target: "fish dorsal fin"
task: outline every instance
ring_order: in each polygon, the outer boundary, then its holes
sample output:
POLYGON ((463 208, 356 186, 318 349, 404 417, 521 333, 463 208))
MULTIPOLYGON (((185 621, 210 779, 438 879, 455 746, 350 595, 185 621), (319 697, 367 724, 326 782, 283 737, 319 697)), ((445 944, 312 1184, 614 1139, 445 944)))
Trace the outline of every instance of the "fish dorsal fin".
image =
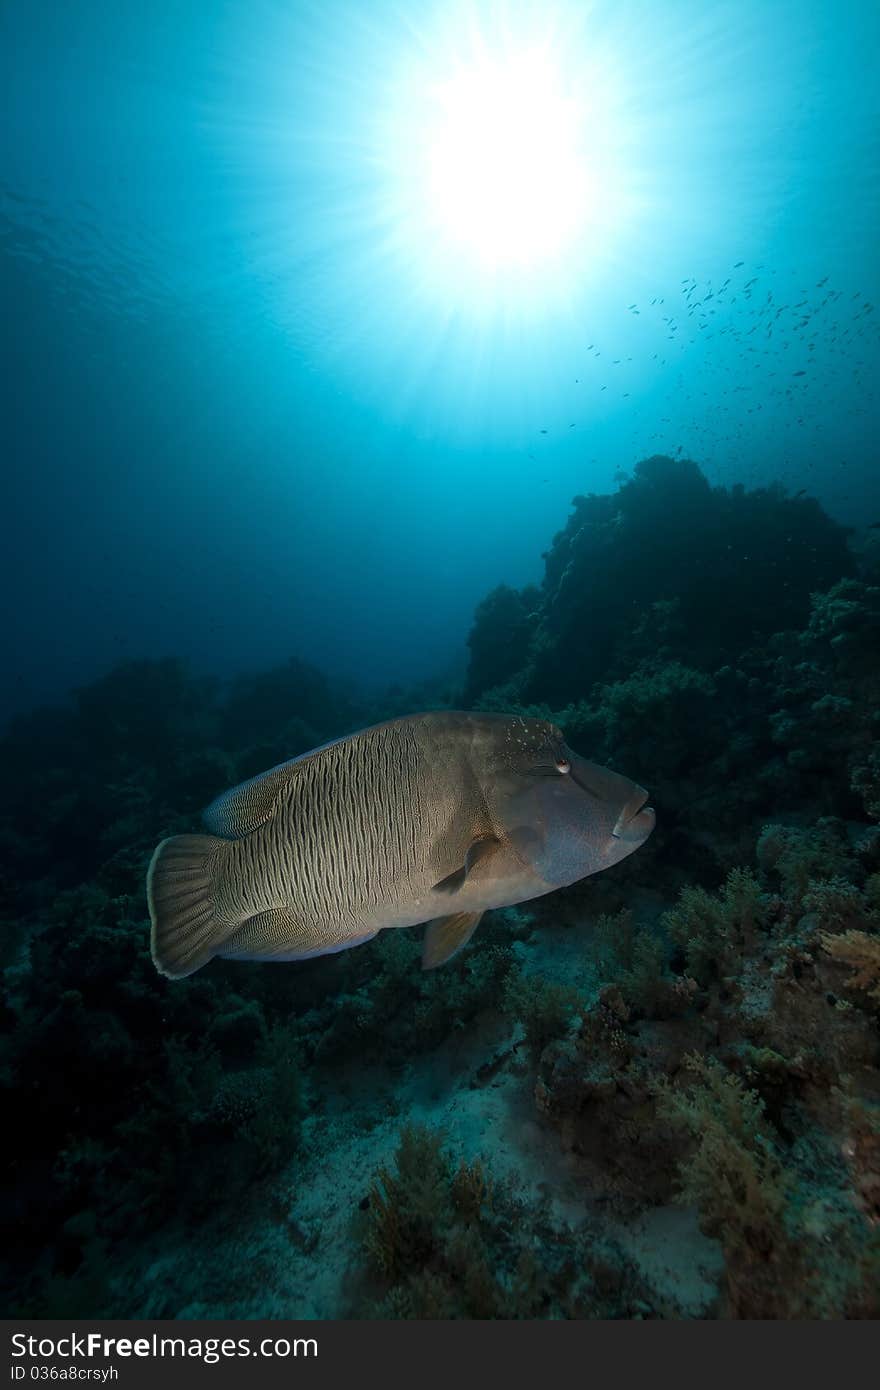
POLYGON ((234 839, 245 837, 273 817, 281 790, 290 779, 300 759, 293 759, 256 776, 221 794, 203 812, 203 822, 211 833, 225 838, 234 839))
POLYGON ((428 923, 423 941, 422 960, 422 969, 427 970, 435 968, 451 959, 463 948, 475 931, 481 919, 482 912, 454 914, 435 919, 428 923))
POLYGON ((455 892, 463 886, 468 876, 479 863, 483 862, 499 848, 501 842, 493 833, 476 837, 469 846, 462 866, 434 885, 434 891, 451 894, 455 892))

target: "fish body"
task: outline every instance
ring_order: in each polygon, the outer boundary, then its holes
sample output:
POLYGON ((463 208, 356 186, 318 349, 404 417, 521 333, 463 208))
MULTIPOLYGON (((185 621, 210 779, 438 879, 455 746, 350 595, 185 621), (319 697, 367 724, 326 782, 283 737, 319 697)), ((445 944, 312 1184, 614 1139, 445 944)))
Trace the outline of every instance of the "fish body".
POLYGON ((561 731, 548 721, 501 715, 444 711, 408 716, 354 733, 283 764, 219 796, 203 814, 210 834, 170 836, 154 852, 147 879, 153 961, 161 972, 176 979, 194 972, 214 956, 267 960, 296 960, 349 948, 384 930, 429 922, 422 962, 429 968, 451 957, 473 933, 483 911, 533 899, 618 862, 644 842, 655 824, 645 791, 620 774, 588 762, 566 747, 561 731))

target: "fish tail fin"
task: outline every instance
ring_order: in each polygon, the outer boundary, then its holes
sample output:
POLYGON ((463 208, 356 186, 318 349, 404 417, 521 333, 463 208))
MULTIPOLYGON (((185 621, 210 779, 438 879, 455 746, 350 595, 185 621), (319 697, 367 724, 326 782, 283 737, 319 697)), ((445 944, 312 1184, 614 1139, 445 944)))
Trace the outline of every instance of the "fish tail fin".
POLYGON ((229 842, 213 836, 197 834, 183 834, 164 839, 155 850, 147 874, 147 895, 151 924, 151 955, 157 971, 171 978, 182 978, 196 971, 210 960, 229 933, 230 928, 219 923, 215 910, 215 892, 218 868, 229 842))

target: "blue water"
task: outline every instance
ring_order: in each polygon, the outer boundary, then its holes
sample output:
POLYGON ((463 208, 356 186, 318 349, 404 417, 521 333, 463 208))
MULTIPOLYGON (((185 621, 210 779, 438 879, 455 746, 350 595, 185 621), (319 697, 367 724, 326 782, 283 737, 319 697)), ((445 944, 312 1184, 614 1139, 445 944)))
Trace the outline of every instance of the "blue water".
POLYGON ((332 673, 373 684, 460 671, 473 605, 498 581, 520 584, 540 577, 540 556, 576 492, 607 489, 644 454, 684 450, 715 480, 807 485, 844 522, 880 515, 876 461, 878 335, 869 311, 878 280, 877 52, 880 12, 869 3, 510 4, 197 3, 10 0, 0 16, 5 135, 2 181, 4 341, 4 713, 58 695, 127 656, 175 654, 220 674, 269 665, 294 651, 332 673), (513 273, 472 266, 423 230, 406 131, 412 88, 474 49, 502 52, 519 34, 549 36, 574 83, 598 83, 594 111, 621 206, 597 215, 598 230, 552 263, 513 273), (701 315, 686 307, 712 290, 701 315))
MULTIPOLYGON (((877 454, 880 365, 880 6, 842 0, 7 0, 0 8, 0 234, 2 494, 0 498, 0 1097, 18 1120, 0 1204, 0 1291, 23 1317, 878 1317, 876 960, 880 912, 880 471, 877 454), (649 792, 657 829, 632 855, 596 876, 484 919, 461 955, 423 973, 421 925, 298 964, 212 960, 188 979, 166 979, 151 960, 147 872, 159 842, 201 828, 200 811, 227 788, 365 724, 443 706, 552 717, 573 749, 649 792)), ((363 873, 357 836, 399 817, 378 777, 375 801, 333 847, 334 883, 363 873)), ((472 848, 444 845, 425 794, 408 830, 448 855, 437 889, 470 869, 472 848)), ((328 777, 317 791, 349 801, 327 824, 344 827, 354 785, 328 777)))

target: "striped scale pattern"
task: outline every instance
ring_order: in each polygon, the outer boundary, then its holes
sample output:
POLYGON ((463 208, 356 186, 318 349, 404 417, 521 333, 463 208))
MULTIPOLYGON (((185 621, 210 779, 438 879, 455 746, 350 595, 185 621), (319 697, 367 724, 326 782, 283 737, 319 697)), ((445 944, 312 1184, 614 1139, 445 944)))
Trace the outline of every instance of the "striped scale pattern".
POLYGON ((396 904, 427 886, 433 827, 426 824, 427 801, 435 819, 439 809, 425 792, 432 775, 415 728, 410 722, 370 729, 328 746, 293 766, 275 814, 265 825, 236 843, 233 896, 250 914, 289 904, 311 940, 320 941, 360 932, 365 921, 392 914, 396 904))

